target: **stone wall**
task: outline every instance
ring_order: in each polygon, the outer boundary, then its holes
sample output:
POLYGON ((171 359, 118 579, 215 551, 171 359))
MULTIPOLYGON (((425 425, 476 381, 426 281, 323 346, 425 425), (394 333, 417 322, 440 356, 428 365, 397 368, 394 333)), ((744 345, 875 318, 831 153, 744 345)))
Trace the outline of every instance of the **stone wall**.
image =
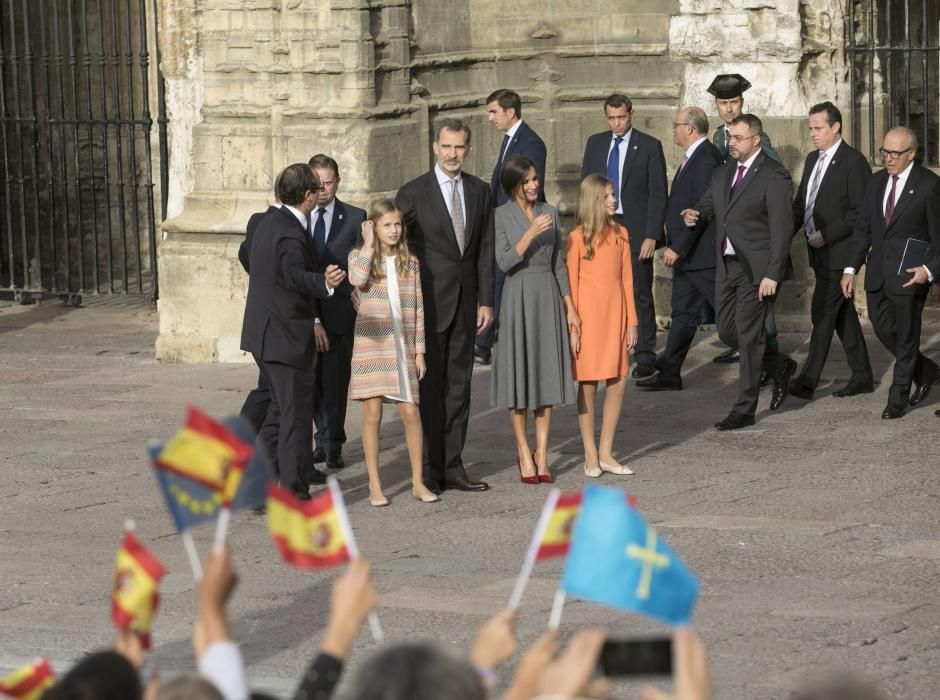
MULTIPOLYGON (((795 178, 807 147, 804 123, 808 105, 826 97, 844 101, 846 79, 842 51, 843 0, 600 0, 585 5, 561 0, 265 0, 235 3, 223 0, 168 0, 161 4, 161 39, 171 121, 171 220, 165 223, 160 255, 162 280, 157 358, 168 360, 245 360, 237 348, 247 279, 233 257, 249 214, 264 207, 275 172, 320 150, 336 156, 343 173, 342 197, 364 206, 376 196, 390 193, 431 165, 431 131, 434 120, 442 115, 462 117, 473 126, 475 147, 466 169, 488 180, 503 135, 487 125, 482 101, 494 87, 511 87, 523 95, 523 116, 545 140, 548 148, 547 195, 565 215, 573 213, 582 147, 589 134, 607 129, 600 104, 611 91, 625 92, 634 100, 637 127, 662 139, 670 171, 682 156, 671 140, 671 118, 681 104, 700 104, 714 115, 713 100, 704 91, 716 72, 742 72, 756 85, 746 96, 746 108, 759 114, 795 178)), ((808 321, 804 249, 798 240, 793 247, 800 280, 786 286, 781 311, 784 328, 808 321)), ((658 267, 657 310, 668 321, 669 271, 658 267)))

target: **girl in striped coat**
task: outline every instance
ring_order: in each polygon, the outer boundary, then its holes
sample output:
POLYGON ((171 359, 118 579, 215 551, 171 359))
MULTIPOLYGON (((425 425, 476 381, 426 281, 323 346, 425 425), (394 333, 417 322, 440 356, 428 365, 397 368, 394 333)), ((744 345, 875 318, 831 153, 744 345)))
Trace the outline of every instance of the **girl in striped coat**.
POLYGON ((349 281, 357 290, 359 304, 354 336, 350 397, 362 401, 362 443, 369 477, 370 503, 374 506, 387 506, 388 500, 383 493, 378 470, 379 434, 384 402, 397 403, 404 428, 412 470, 413 495, 424 503, 439 500, 424 484, 422 478, 422 430, 418 408, 419 382, 426 372, 423 300, 418 260, 409 254, 402 215, 391 200, 383 199, 373 205, 368 220, 363 223, 361 246, 350 251, 348 261, 349 281))

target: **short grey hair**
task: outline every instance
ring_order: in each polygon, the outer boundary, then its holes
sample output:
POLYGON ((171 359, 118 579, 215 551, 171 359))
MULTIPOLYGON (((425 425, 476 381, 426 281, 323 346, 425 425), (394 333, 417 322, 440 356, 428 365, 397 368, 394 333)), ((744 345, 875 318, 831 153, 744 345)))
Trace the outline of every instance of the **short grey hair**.
POLYGON ((709 130, 709 125, 707 116, 702 108, 696 106, 686 107, 687 119, 689 124, 697 134, 707 134, 709 130))
POLYGON ((471 129, 464 121, 454 118, 442 118, 435 124, 435 142, 439 142, 443 130, 454 131, 463 131, 466 136, 466 143, 468 146, 471 142, 471 129))
POLYGON ((468 660, 455 652, 434 642, 414 642, 391 645, 377 652, 357 669, 341 696, 342 700, 486 700, 487 694, 479 674, 468 660))
POLYGON ((162 683, 157 694, 157 700, 225 700, 223 696, 211 682, 193 674, 185 674, 175 678, 167 683, 162 683))
POLYGON ((886 133, 886 136, 892 132, 906 135, 908 139, 908 149, 917 150, 919 145, 918 139, 916 133, 908 127, 900 126, 895 126, 886 133))

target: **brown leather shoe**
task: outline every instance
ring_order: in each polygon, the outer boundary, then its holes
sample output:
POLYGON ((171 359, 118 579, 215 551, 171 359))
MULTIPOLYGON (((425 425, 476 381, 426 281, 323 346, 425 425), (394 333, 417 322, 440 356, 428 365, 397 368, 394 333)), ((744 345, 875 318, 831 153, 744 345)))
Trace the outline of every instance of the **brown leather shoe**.
POLYGON ((455 471, 453 474, 449 474, 444 482, 447 489, 452 489, 461 491, 474 492, 484 491, 489 489, 489 485, 483 482, 471 481, 467 475, 461 471, 455 471))

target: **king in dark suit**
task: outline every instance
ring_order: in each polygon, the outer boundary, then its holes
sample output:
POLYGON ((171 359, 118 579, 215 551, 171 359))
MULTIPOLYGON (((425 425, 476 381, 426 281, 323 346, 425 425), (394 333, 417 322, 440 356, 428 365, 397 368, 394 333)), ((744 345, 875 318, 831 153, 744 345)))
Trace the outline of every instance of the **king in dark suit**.
POLYGON ((800 374, 790 384, 790 394, 811 401, 827 358, 834 333, 840 337, 852 375, 846 385, 832 393, 840 397, 873 392, 873 375, 864 336, 854 304, 842 295, 841 280, 843 269, 854 262, 849 257, 857 245, 852 232, 872 172, 865 157, 842 140, 842 114, 830 101, 813 106, 808 115, 809 130, 815 149, 807 155, 800 184, 793 205, 793 219, 799 233, 806 239, 810 266, 814 271, 816 280, 811 304, 812 330, 807 358, 800 374))
POLYGON ((720 430, 732 430, 754 424, 762 369, 775 379, 771 409, 777 409, 788 395, 789 381, 797 364, 781 353, 769 362, 765 357, 766 337, 764 323, 788 268, 790 243, 793 234, 792 213, 793 182, 785 168, 762 152, 760 146, 761 122, 755 115, 743 114, 732 122, 730 135, 731 153, 734 159, 715 171, 708 191, 695 208, 683 211, 684 222, 691 227, 701 219, 714 220, 716 227, 716 305, 719 335, 722 341, 740 352, 739 396, 729 415, 715 426, 720 430))
MULTIPOLYGON (((316 425, 314 463, 325 463, 329 469, 343 468, 342 447, 346 440, 345 421, 353 347, 353 334, 356 316, 351 297, 354 288, 344 279, 331 297, 319 300, 314 332, 318 358, 315 371, 313 418, 316 425)), ((349 252, 355 245, 367 213, 362 209, 342 202, 336 196, 340 181, 338 162, 326 154, 316 154, 308 163, 318 177, 322 186, 316 206, 311 213, 312 244, 316 263, 315 272, 324 273, 327 266, 333 265, 347 272, 349 252)))
POLYGON ((928 291, 928 283, 940 279, 940 178, 915 161, 918 145, 915 132, 903 127, 895 127, 886 133, 881 151, 886 168, 872 175, 857 219, 852 249, 842 279, 842 291, 848 299, 852 296, 856 272, 863 264, 867 264, 865 283, 869 315, 877 337, 896 359, 888 400, 881 418, 895 419, 903 416, 908 405, 916 405, 925 399, 931 387, 940 377, 940 370, 934 362, 922 355, 919 348, 923 309, 928 291), (927 243, 931 249, 915 264, 903 264, 906 248, 915 248, 919 242, 927 243), (911 393, 912 382, 917 388, 911 393))
POLYGON ((427 486, 434 492, 447 488, 471 491, 487 490, 486 483, 469 480, 462 459, 469 418, 474 336, 486 330, 493 321, 494 285, 493 271, 494 249, 494 223, 490 189, 484 181, 461 171, 462 164, 472 148, 470 128, 458 119, 443 119, 438 123, 433 148, 437 161, 435 168, 402 186, 397 195, 396 204, 404 215, 409 245, 421 264, 421 277, 425 315, 427 372, 420 384, 420 411, 427 448, 425 452, 427 486))
POLYGON ((664 352, 656 360, 657 374, 637 381, 637 387, 652 390, 682 390, 681 369, 696 333, 704 303, 715 304, 715 221, 700 221, 692 228, 686 226, 681 212, 694 206, 708 191, 715 169, 721 166, 722 159, 718 150, 708 139, 708 121, 704 110, 698 107, 685 107, 677 113, 673 126, 675 143, 685 152, 673 180, 667 208, 666 228, 668 245, 663 254, 663 265, 673 268, 672 289, 672 320, 664 352))
MULTIPOLYGON (((490 190, 494 208, 505 203, 508 198, 499 183, 504 164, 511 155, 524 155, 534 162, 539 181, 538 201, 545 202, 544 188, 547 152, 545 144, 535 131, 522 119, 522 107, 521 98, 515 91, 500 89, 490 94, 486 100, 488 122, 504 134, 498 157, 491 177, 490 190)), ((475 358, 482 364, 490 364, 492 349, 496 339, 502 289, 506 275, 496 264, 494 259, 495 287, 494 324, 486 331, 477 337, 474 352, 475 358)))
POLYGON ((260 437, 271 455, 276 455, 277 477, 281 484, 303 498, 309 498, 309 485, 314 482, 323 483, 324 477, 313 467, 312 444, 312 411, 315 299, 331 296, 346 274, 335 266, 329 266, 323 275, 314 272, 315 262, 307 226, 309 214, 315 204, 321 185, 306 163, 290 165, 279 175, 277 196, 283 207, 261 219, 251 243, 249 266, 249 284, 240 347, 252 354, 271 393, 271 401, 260 437))
POLYGON ((639 334, 634 353, 636 364, 631 376, 641 378, 655 374, 656 319, 652 289, 653 279, 653 256, 657 247, 665 240, 664 225, 666 216, 667 186, 665 160, 661 142, 633 127, 634 113, 631 100, 624 95, 614 94, 605 99, 604 113, 611 130, 592 135, 586 144, 581 166, 581 180, 594 173, 604 176, 614 184, 618 199, 614 220, 628 229, 633 271, 634 294, 639 323, 639 334))

